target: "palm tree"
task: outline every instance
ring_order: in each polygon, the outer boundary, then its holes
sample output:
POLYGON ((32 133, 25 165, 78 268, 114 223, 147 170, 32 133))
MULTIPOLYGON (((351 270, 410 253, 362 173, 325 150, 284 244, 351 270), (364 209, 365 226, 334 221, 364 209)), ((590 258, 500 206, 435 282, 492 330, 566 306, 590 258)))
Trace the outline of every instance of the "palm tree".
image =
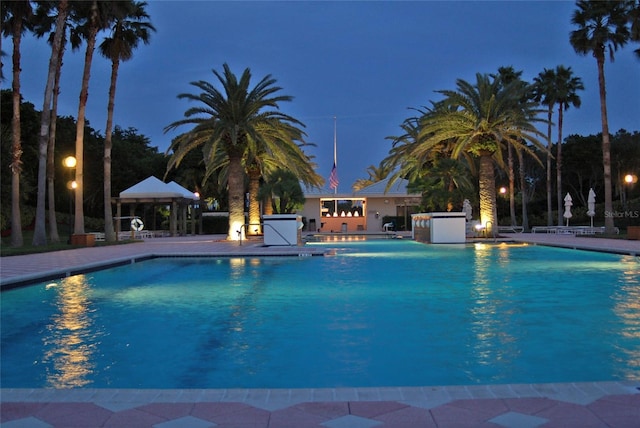
MULTIPOLYGON (((513 150, 514 150, 513 146, 507 143, 507 170, 509 182, 510 222, 511 226, 516 226, 515 199, 515 176, 513 150)), ((511 66, 507 67, 499 67, 497 75, 492 75, 493 78, 496 78, 501 80, 503 84, 509 84, 517 80, 522 87, 522 96, 526 98, 526 93, 527 83, 521 80, 522 71, 517 71, 511 66)))
POLYGON ((20 178, 22 170, 22 151, 20 114, 21 94, 20 76, 21 66, 21 42, 23 33, 30 28, 29 20, 32 14, 31 1, 25 0, 20 1, 2 2, 1 7, 3 36, 12 37, 13 45, 12 61, 13 65, 12 72, 12 103, 13 107, 12 126, 12 156, 10 167, 12 174, 12 200, 11 223, 12 227, 11 238, 11 246, 20 248, 23 244, 20 204, 20 178))
MULTIPOLYGON (((629 15, 629 19, 631 27, 631 32, 630 36, 632 41, 640 42, 640 0, 636 0, 634 6, 631 10, 629 15)), ((639 59, 640 57, 640 48, 638 48, 633 51, 639 59)))
POLYGON ((546 182, 547 204, 547 225, 550 226, 553 224, 552 215, 552 171, 551 154, 552 145, 551 141, 553 109, 556 103, 554 85, 555 87, 556 76, 554 70, 549 70, 545 68, 543 72, 541 72, 534 79, 534 86, 533 90, 534 100, 539 102, 547 107, 547 146, 548 148, 546 158, 546 182))
POLYGON ((579 77, 574 77, 571 67, 566 68, 560 64, 555 71, 555 99, 558 106, 558 136, 556 156, 556 179, 557 191, 558 221, 560 227, 563 223, 563 219, 561 206, 563 205, 562 174, 562 146, 563 112, 569 109, 570 105, 579 108, 581 104, 581 100, 577 93, 580 90, 585 90, 582 81, 579 77))
POLYGON ((197 148, 202 148, 207 157, 206 162, 208 172, 214 171, 211 161, 217 159, 222 152, 227 161, 227 177, 229 200, 229 223, 228 240, 242 239, 244 234, 244 177, 243 158, 248 152, 257 154, 258 150, 248 150, 249 145, 255 146, 271 144, 269 134, 274 135, 278 133, 277 129, 284 125, 294 127, 303 126, 301 122, 290 116, 276 110, 281 102, 292 101, 292 96, 276 94, 283 89, 275 85, 275 80, 268 74, 251 89, 251 69, 245 69, 239 80, 228 65, 224 64, 222 73, 212 70, 222 87, 222 92, 205 80, 190 83, 202 92, 198 94, 181 93, 178 98, 199 102, 201 105, 188 109, 185 113, 185 119, 174 122, 165 128, 165 133, 182 125, 195 125, 190 131, 175 138, 168 149, 174 151, 166 170, 176 167, 187 153, 197 148))
MULTIPOLYGON (((608 51, 611 60, 613 60, 615 51, 629 42, 631 34, 627 25, 633 2, 612 0, 578 0, 577 5, 578 9, 574 11, 571 22, 579 28, 570 33, 570 42, 576 52, 581 55, 593 54, 597 63, 601 111, 603 164, 604 176, 604 194, 605 213, 611 213, 613 209, 612 196, 610 141, 606 102, 606 88, 604 71, 605 55, 608 51)), ((613 233, 614 229, 613 215, 605 215, 605 233, 613 233)))
MULTIPOLYGON (((323 178, 316 173, 315 163, 301 150, 304 146, 313 144, 303 142, 303 134, 300 129, 283 122, 278 125, 269 127, 259 126, 258 132, 263 136, 263 144, 255 144, 251 141, 243 157, 243 166, 248 182, 248 203, 249 223, 248 234, 253 235, 261 233, 260 190, 261 182, 268 185, 269 176, 275 171, 286 169, 296 176, 306 187, 318 187, 323 185, 323 178)), ((219 149, 215 152, 205 152, 205 181, 217 171, 217 176, 227 180, 229 159, 225 152, 219 149)), ((271 202, 264 200, 264 214, 270 214, 269 210, 271 202)))
POLYGON ((539 147, 544 148, 537 138, 541 134, 534 125, 538 111, 531 102, 522 101, 523 89, 519 81, 506 84, 499 79, 492 79, 489 75, 476 74, 476 84, 471 84, 461 79, 457 79, 457 91, 447 90, 437 91, 446 97, 441 103, 445 108, 436 109, 422 117, 418 146, 413 153, 419 157, 446 144, 451 146, 451 157, 456 159, 465 154, 478 158, 479 162, 479 193, 481 222, 491 233, 497 224, 496 195, 494 169, 494 162, 502 163, 502 145, 509 144, 535 156, 525 142, 529 141, 539 147))
MULTIPOLYGON (((49 131, 47 150, 46 184, 49 214, 49 230, 51 242, 59 242, 59 238, 56 215, 55 192, 55 148, 57 124, 57 114, 58 98, 60 91, 60 83, 62 63, 65 51, 65 47, 67 39, 66 28, 70 26, 70 21, 65 19, 58 55, 53 86, 49 131)), ((34 17, 34 33, 38 38, 42 37, 49 31, 49 44, 53 46, 56 33, 56 23, 58 10, 58 6, 57 2, 43 2, 38 3, 34 17)), ((71 26, 70 37, 72 49, 75 50, 81 45, 81 39, 71 26)))
POLYGON ((408 187, 409 192, 422 192, 423 205, 429 210, 434 211, 440 211, 445 210, 449 212, 453 210, 456 206, 461 207, 466 196, 475 190, 469 168, 464 161, 447 157, 444 157, 434 160, 427 165, 424 165, 421 177, 411 182, 408 187))
POLYGON ((65 29, 65 25, 69 11, 69 5, 67 0, 61 0, 58 5, 58 13, 55 22, 55 32, 53 37, 51 55, 49 64, 44 96, 43 107, 41 114, 41 119, 39 139, 39 155, 38 176, 37 199, 34 234, 32 242, 33 246, 46 245, 45 210, 45 203, 48 157, 48 149, 50 138, 52 110, 52 101, 54 98, 55 84, 59 71, 59 64, 61 59, 60 50, 62 49, 65 29))
POLYGON ((258 130, 262 138, 262 142, 255 142, 250 140, 244 158, 245 172, 248 178, 249 212, 249 234, 261 234, 260 217, 260 200, 259 196, 260 180, 272 172, 285 168, 302 181, 306 186, 317 186, 322 184, 323 180, 316 172, 308 156, 303 152, 302 147, 310 144, 303 142, 304 133, 297 127, 276 119, 279 123, 273 123, 268 126, 260 126, 258 130))
POLYGON ((105 240, 111 242, 116 240, 111 202, 111 158, 113 121, 116 87, 120 62, 128 61, 140 42, 149 44, 151 32, 156 30, 148 21, 149 16, 145 10, 147 3, 131 1, 120 4, 120 8, 114 10, 115 19, 110 37, 105 38, 99 47, 100 53, 112 62, 108 102, 107 119, 105 131, 104 154, 104 204, 105 240))
POLYGON ((375 183, 383 180, 387 178, 391 172, 389 165, 384 162, 380 162, 378 166, 370 165, 366 170, 369 176, 367 179, 358 179, 352 187, 354 191, 358 191, 366 187, 375 183))
POLYGON ((281 214, 294 212, 293 210, 303 205, 305 200, 303 192, 298 178, 294 173, 287 169, 277 169, 269 174, 266 178, 265 184, 261 187, 258 195, 259 199, 263 200, 271 206, 265 208, 265 213, 272 213, 275 205, 276 212, 281 214), (272 203, 275 199, 275 204, 272 203))
POLYGON ((75 180, 77 185, 75 193, 74 234, 81 235, 85 233, 84 220, 84 210, 83 206, 84 196, 84 142, 85 118, 91 67, 98 32, 108 27, 113 17, 112 11, 123 3, 118 1, 110 2, 93 0, 87 3, 79 3, 76 10, 78 18, 83 20, 83 24, 78 26, 78 30, 86 42, 85 58, 76 126, 75 153, 76 161, 75 180))

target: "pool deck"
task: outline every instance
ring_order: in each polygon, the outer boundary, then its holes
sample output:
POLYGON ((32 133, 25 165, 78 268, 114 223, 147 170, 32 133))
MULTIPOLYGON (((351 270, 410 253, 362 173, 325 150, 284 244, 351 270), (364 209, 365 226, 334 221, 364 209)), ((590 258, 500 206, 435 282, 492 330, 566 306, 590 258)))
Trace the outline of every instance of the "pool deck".
MULTIPOLYGON (((144 427, 167 428, 243 427, 296 427, 362 428, 371 427, 514 427, 599 427, 640 428, 640 380, 634 381, 551 384, 486 385, 315 389, 210 389, 206 390, 20 389, 0 389, 0 428, 93 427, 144 427)), ((3 288, 139 260, 156 256, 201 255, 247 256, 268 255, 310 256, 323 254, 321 250, 311 247, 264 247, 261 242, 246 241, 241 244, 225 241, 222 235, 158 238, 127 245, 75 249, 57 252, 0 258, 0 282, 3 288)), ((502 234, 506 239, 519 242, 640 256, 640 241, 544 234, 502 234)))

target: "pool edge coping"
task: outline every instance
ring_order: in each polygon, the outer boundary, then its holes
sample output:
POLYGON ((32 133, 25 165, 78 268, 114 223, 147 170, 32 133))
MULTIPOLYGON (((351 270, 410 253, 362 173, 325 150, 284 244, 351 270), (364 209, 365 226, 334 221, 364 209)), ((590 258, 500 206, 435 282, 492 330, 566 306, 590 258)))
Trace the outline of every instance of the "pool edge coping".
POLYGON ((617 395, 631 395, 640 394, 640 380, 618 381, 524 384, 495 384, 401 387, 373 387, 262 389, 229 388, 225 389, 113 389, 91 388, 54 389, 50 388, 0 388, 0 403, 16 402, 47 403, 84 402, 122 404, 130 403, 137 405, 155 403, 190 403, 211 402, 226 403, 237 402, 272 410, 305 402, 388 401, 406 402, 418 407, 431 408, 456 400, 546 398, 582 405, 586 405, 603 397, 617 395))
POLYGON ((157 253, 142 253, 135 255, 131 255, 119 258, 111 258, 106 260, 78 265, 72 267, 52 269, 45 271, 34 273, 18 275, 0 280, 0 292, 31 285, 50 280, 54 280, 66 278, 71 276, 89 273, 129 264, 134 264, 140 262, 157 258, 221 258, 244 257, 307 257, 324 256, 326 252, 314 250, 295 251, 267 253, 257 251, 255 252, 239 253, 223 252, 216 253, 206 252, 197 252, 189 253, 183 252, 165 253, 161 252, 157 253))

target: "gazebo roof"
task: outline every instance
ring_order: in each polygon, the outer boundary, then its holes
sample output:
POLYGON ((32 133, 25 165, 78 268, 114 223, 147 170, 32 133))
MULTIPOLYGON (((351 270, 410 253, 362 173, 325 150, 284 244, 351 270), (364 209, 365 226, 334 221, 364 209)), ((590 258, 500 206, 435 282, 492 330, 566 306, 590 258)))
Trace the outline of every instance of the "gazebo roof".
POLYGON ((144 180, 125 190, 119 193, 119 197, 122 199, 167 199, 165 198, 189 199, 193 200, 197 199, 194 194, 174 181, 169 183, 165 183, 152 175, 144 180))

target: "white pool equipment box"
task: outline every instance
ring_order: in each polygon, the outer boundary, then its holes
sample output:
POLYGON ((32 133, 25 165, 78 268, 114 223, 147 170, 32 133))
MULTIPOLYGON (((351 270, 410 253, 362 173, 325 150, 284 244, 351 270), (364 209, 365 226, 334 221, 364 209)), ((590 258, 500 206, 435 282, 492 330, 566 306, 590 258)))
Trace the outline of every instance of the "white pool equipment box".
POLYGON ((464 212, 433 212, 427 213, 412 214, 412 233, 413 237, 416 241, 428 243, 466 243, 466 216, 464 212))
POLYGON ((301 229, 303 225, 301 216, 296 214, 278 214, 274 215, 263 215, 263 229, 264 245, 269 246, 293 246, 302 245, 301 229))

